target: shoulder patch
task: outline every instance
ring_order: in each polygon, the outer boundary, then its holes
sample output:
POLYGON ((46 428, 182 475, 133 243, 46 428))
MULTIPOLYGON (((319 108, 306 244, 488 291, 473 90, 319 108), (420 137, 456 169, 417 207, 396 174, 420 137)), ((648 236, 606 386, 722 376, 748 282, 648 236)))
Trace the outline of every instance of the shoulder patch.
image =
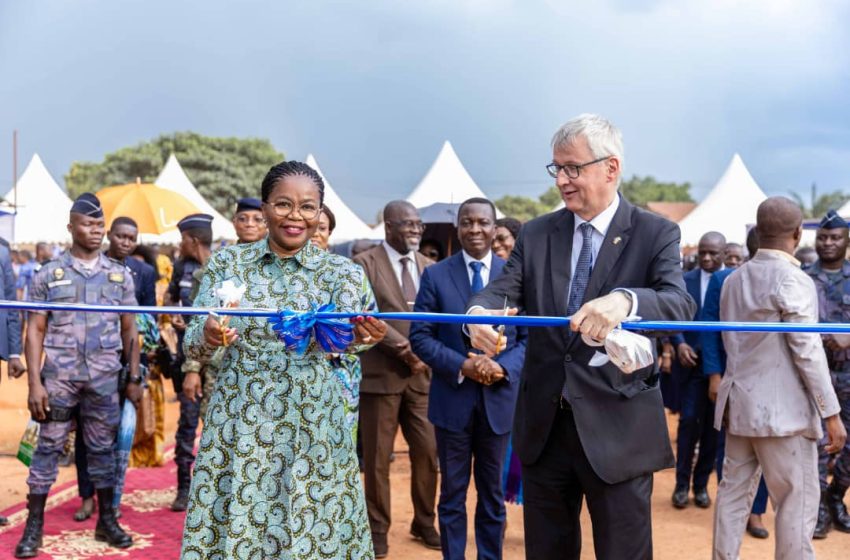
POLYGON ((62 280, 64 277, 65 273, 63 268, 60 267, 53 270, 53 277, 57 280, 62 280))

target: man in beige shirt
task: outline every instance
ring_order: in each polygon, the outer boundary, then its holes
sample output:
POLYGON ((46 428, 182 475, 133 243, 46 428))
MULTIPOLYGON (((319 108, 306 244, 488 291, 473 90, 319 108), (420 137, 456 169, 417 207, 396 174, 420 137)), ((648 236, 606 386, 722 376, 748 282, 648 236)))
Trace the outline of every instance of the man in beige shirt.
MULTIPOLYGON (((821 418, 825 419, 829 442, 828 449, 841 450, 847 434, 839 418, 840 407, 830 379, 828 367, 819 333, 723 332, 723 339, 727 353, 726 373, 718 391, 715 428, 725 425, 727 434, 724 474, 717 495, 714 530, 714 559, 737 559, 759 476, 763 471, 776 514, 776 558, 799 560, 815 558, 811 540, 815 526, 819 496, 816 441, 822 436, 821 418)), ((758 206, 757 225, 760 247, 755 257, 729 276, 722 289, 720 315, 723 321, 816 323, 818 317, 816 288, 793 255, 801 236, 802 215, 796 204, 784 197, 771 197, 758 206)))

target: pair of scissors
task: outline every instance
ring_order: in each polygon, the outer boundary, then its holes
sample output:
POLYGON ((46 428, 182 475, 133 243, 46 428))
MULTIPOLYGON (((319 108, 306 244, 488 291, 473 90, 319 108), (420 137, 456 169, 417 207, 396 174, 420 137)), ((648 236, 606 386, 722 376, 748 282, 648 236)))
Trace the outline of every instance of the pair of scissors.
MULTIPOLYGON (((501 352, 500 347, 501 349, 502 344, 507 342, 504 338, 505 325, 501 325, 497 327, 498 336, 496 346, 497 352, 501 352)), ((507 316, 509 311, 507 296, 505 296, 504 304, 503 309, 503 316, 507 316)))

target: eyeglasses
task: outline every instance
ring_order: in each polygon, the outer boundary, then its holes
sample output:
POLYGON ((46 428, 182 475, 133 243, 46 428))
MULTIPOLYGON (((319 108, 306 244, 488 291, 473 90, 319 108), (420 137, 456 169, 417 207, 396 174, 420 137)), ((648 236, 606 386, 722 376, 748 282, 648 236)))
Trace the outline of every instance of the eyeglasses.
POLYGON ((407 220, 403 220, 401 221, 388 221, 388 223, 395 225, 402 229, 415 230, 421 232, 425 231, 426 227, 421 221, 407 220))
POLYGON ((560 165, 553 163, 546 165, 546 169, 551 177, 556 178, 561 170, 565 172, 568 178, 574 179, 579 177, 581 169, 587 166, 606 160, 613 156, 605 156, 583 164, 574 164, 560 165))
MULTIPOLYGON (((274 203, 263 203, 270 206, 276 216, 283 218, 288 217, 297 209, 293 202, 286 200, 282 200, 274 203)), ((316 218, 321 211, 321 206, 312 202, 306 202, 297 206, 298 215, 306 220, 311 220, 316 218)))

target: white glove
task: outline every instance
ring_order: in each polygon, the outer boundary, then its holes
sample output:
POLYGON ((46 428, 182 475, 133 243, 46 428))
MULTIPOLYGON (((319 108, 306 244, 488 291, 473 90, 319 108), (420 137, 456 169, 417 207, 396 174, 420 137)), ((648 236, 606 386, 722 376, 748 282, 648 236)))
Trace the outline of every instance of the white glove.
POLYGON ((610 361, 626 374, 630 374, 637 370, 650 366, 655 362, 652 341, 648 338, 630 331, 625 330, 618 327, 611 331, 603 342, 597 341, 582 334, 583 341, 590 346, 604 346, 606 353, 596 352, 589 362, 590 367, 599 367, 610 361))

